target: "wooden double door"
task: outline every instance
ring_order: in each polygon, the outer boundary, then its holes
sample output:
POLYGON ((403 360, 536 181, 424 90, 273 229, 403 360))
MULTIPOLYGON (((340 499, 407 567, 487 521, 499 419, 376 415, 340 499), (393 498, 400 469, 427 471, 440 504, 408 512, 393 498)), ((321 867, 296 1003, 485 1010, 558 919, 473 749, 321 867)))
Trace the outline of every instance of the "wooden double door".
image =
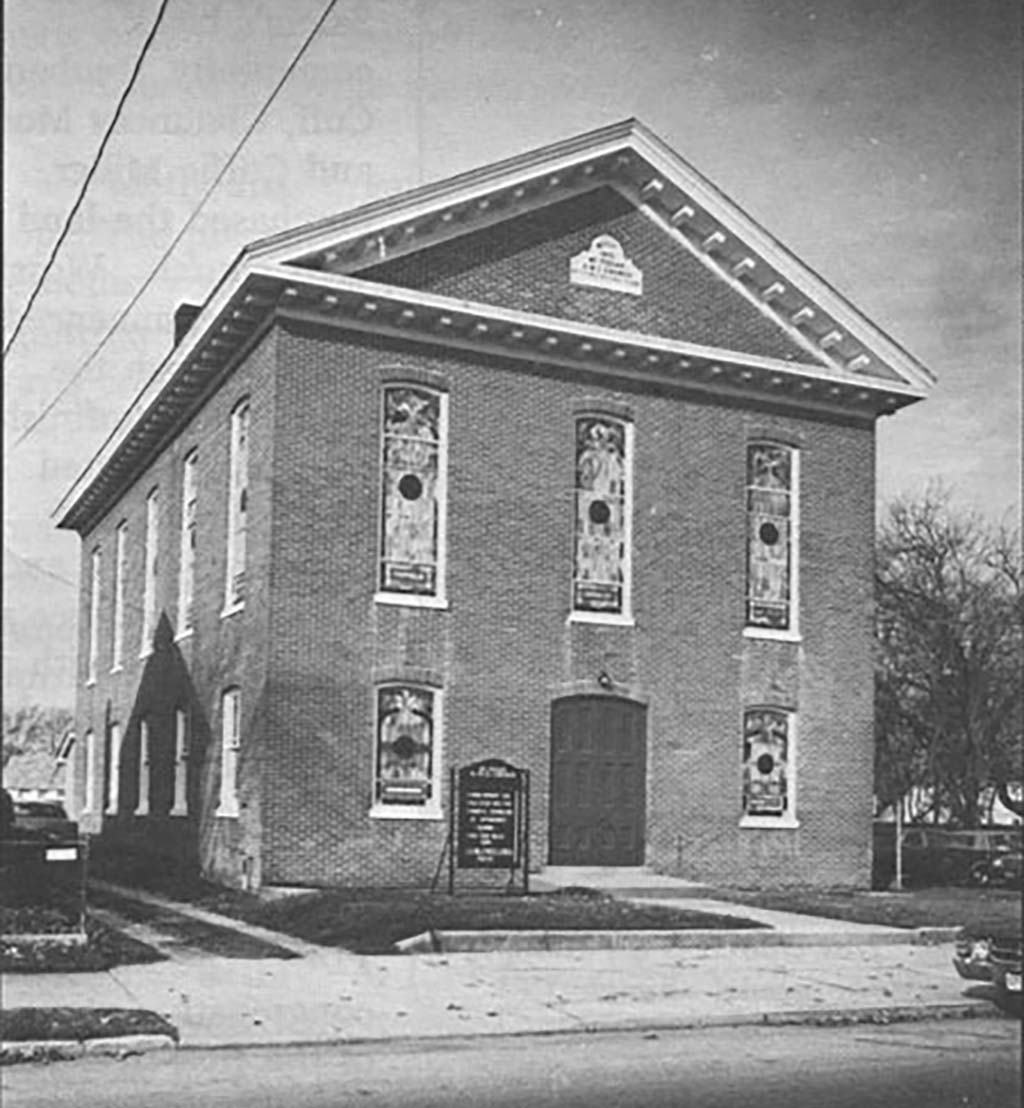
POLYGON ((551 865, 638 866, 644 863, 646 804, 646 707, 634 701, 605 696, 584 696, 557 699, 552 706, 551 739, 551 776, 549 834, 551 865))

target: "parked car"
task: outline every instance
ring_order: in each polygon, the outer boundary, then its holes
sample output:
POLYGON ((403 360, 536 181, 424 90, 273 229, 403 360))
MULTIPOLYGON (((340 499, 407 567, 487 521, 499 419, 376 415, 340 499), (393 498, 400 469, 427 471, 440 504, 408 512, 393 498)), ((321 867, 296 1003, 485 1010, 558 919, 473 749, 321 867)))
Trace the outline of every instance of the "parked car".
POLYGON ((961 929, 956 938, 953 963, 959 975, 966 980, 990 982, 994 987, 994 1001, 1003 1010, 1019 1016, 1021 1012, 1021 983, 1022 937, 1019 930, 977 927, 961 929))
POLYGON ((996 1003, 1005 1010, 1019 1016, 1021 1015, 1022 964, 1022 937, 1019 931, 1015 933, 1010 933, 993 936, 990 946, 990 959, 992 966, 992 981, 996 988, 996 1003))
POLYGON ((78 826, 76 822, 69 819, 66 811, 60 803, 49 801, 14 801, 14 833, 20 837, 41 838, 50 841, 66 841, 78 838, 78 826))
POLYGON ((988 859, 979 860, 972 866, 969 877, 972 885, 1013 888, 1022 888, 1022 852, 1018 850, 1011 850, 988 859))
MULTIPOLYGON (((957 830, 930 825, 913 825, 902 829, 902 863, 904 883, 908 885, 951 884, 978 884, 980 877, 998 857, 1021 849, 1020 829, 1016 828, 957 830)), ((895 825, 875 823, 872 886, 877 889, 885 889, 895 876, 895 825)))

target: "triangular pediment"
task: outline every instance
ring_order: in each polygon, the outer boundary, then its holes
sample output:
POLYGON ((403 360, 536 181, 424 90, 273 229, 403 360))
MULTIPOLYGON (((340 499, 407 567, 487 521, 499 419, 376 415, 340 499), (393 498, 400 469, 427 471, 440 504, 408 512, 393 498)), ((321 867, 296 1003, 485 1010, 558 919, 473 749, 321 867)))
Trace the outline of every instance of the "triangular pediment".
POLYGON ((644 215, 634 202, 609 185, 477 229, 358 272, 364 280, 581 323, 597 325, 770 358, 800 362, 819 361, 747 297, 721 280, 708 266, 644 215))
POLYGON ((827 370, 848 379, 891 383, 924 395, 933 380, 928 371, 641 124, 631 120, 253 244, 245 253, 255 261, 285 265, 468 302, 693 344, 827 370))
POLYGON ((659 387, 866 422, 925 397, 934 381, 930 372, 641 124, 630 120, 262 240, 246 246, 56 511, 62 527, 83 528, 193 412, 273 316, 302 318, 326 325, 495 355, 510 360, 596 374, 613 381, 643 380, 659 387))

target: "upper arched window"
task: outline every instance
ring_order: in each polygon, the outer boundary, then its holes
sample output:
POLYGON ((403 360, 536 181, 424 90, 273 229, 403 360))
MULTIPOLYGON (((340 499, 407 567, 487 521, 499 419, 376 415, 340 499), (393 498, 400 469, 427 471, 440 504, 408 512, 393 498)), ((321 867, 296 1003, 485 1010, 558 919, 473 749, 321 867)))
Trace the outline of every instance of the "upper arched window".
POLYGON ((383 389, 382 436, 381 528, 378 599, 398 603, 443 604, 446 523, 447 395, 415 384, 392 384, 383 389))

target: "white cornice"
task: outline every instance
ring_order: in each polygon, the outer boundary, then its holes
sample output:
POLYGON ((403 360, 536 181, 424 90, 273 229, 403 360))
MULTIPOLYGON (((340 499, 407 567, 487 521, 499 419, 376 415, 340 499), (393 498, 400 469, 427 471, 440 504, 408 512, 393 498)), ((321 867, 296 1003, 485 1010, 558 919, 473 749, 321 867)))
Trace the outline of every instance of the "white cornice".
POLYGON ((896 409, 925 396, 934 380, 929 372, 644 126, 630 120, 253 243, 244 249, 216 286, 183 340, 169 353, 55 511, 60 526, 77 527, 94 518, 116 488, 186 420, 210 387, 233 366, 253 335, 277 313, 308 315, 350 330, 388 334, 611 374, 642 375, 701 392, 779 397, 788 405, 863 418, 896 409), (810 360, 798 364, 374 283, 357 275, 380 259, 372 256, 374 236, 385 236, 386 256, 390 259, 600 186, 611 185, 798 343, 810 360), (331 250, 351 251, 337 272, 311 267, 309 260, 331 250), (375 301, 387 308, 376 316, 370 306, 375 301))

